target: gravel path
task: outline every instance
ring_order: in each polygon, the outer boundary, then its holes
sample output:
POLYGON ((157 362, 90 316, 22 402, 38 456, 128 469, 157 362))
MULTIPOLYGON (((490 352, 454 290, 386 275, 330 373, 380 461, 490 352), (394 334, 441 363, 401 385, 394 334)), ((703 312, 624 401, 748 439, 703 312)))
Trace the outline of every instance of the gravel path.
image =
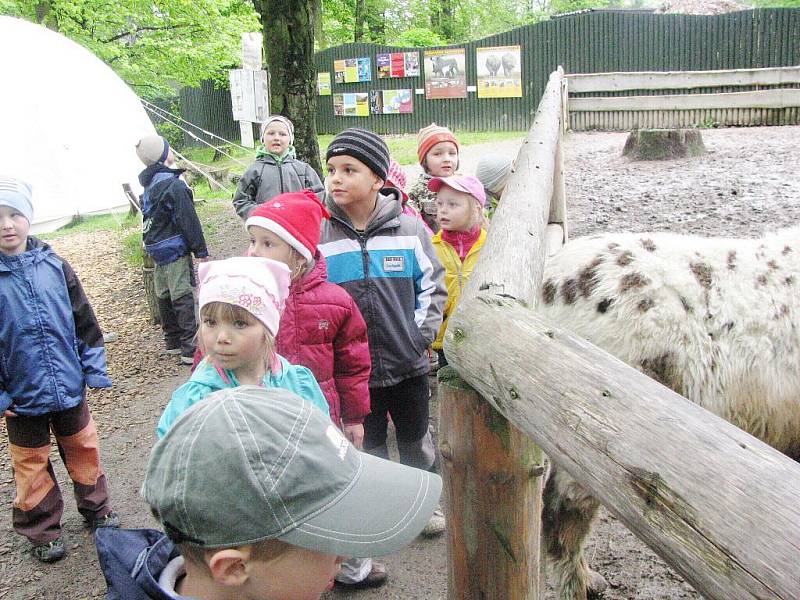
MULTIPOLYGON (((567 138, 566 161, 569 225, 573 237, 597 231, 632 230, 665 230, 713 235, 759 236, 763 231, 796 224, 800 199, 800 180, 797 176, 799 127, 703 130, 708 155, 699 158, 661 162, 633 163, 620 157, 626 134, 610 133, 572 133, 567 138)), ((171 392, 188 377, 188 371, 162 352, 159 330, 147 324, 138 272, 122 264, 118 233, 94 232, 59 238, 52 245, 77 268, 104 329, 120 332, 120 341, 108 345, 109 366, 116 388, 90 394, 90 401, 101 437, 101 449, 116 505, 127 527, 154 525, 138 493, 158 417, 171 392)), ((64 527, 70 554, 63 562, 49 566, 40 565, 26 554, 27 542, 12 533, 10 516, 14 490, 4 431, 0 436, 0 531, 0 600, 103 598, 105 586, 95 560, 93 541, 70 498, 68 478, 57 456, 54 462, 65 496, 64 527)), ((590 564, 606 576, 611 584, 606 599, 653 598, 696 598, 696 593, 612 517, 604 513, 588 547, 590 564)), ((446 584, 446 548, 441 540, 419 541, 402 553, 388 558, 391 582, 385 589, 350 594, 335 592, 326 597, 444 599, 446 584)), ((240 223, 225 201, 211 220, 214 231, 209 237, 212 254, 218 258, 239 254, 246 245, 240 223)), ((517 140, 464 147, 462 154, 462 171, 472 173, 479 157, 489 152, 514 157, 520 144, 517 140)), ((410 183, 418 173, 418 167, 406 167, 410 183)))

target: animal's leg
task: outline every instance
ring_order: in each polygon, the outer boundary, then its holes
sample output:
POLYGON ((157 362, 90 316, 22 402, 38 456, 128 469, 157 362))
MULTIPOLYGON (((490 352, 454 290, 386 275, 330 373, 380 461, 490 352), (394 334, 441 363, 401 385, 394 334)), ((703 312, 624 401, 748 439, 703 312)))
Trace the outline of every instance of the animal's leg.
POLYGON ((589 569, 583 553, 583 547, 597 513, 600 503, 564 471, 553 466, 545 487, 543 502, 543 532, 558 595, 561 600, 585 600, 587 596, 601 593, 608 586, 604 578, 599 574, 589 569))

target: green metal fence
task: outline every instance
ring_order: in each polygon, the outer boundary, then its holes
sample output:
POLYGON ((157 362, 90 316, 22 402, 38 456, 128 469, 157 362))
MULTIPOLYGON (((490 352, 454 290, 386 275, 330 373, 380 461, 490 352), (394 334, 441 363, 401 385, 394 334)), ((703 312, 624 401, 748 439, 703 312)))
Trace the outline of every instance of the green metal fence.
MULTIPOLYGON (((411 133, 433 121, 460 130, 527 130, 550 73, 561 64, 567 73, 623 71, 673 71, 792 66, 800 64, 800 9, 759 9, 714 16, 659 14, 631 11, 599 10, 570 14, 449 48, 465 48, 467 86, 477 85, 476 48, 515 45, 521 46, 523 98, 478 98, 476 92, 468 92, 465 99, 426 100, 424 95, 413 95, 413 113, 362 117, 333 116, 333 96, 317 96, 317 133, 335 133, 351 126, 365 127, 380 133, 411 133)), ((387 89, 424 89, 424 49, 366 44, 347 44, 316 53, 317 72, 330 72, 332 94, 387 89), (393 51, 418 51, 422 70, 419 77, 377 79, 376 54, 393 51), (358 83, 334 83, 333 60, 368 56, 371 60, 371 81, 358 83)), ((182 117, 227 139, 239 139, 238 125, 232 118, 229 92, 206 83, 202 88, 181 90, 182 117)))
MULTIPOLYGON (((410 133, 433 121, 460 130, 526 130, 551 72, 562 64, 566 73, 703 70, 800 65, 800 9, 759 9, 713 16, 664 14, 620 11, 592 11, 574 14, 519 28, 472 42, 450 46, 466 50, 467 86, 477 85, 476 48, 521 45, 523 98, 478 98, 474 91, 467 92, 467 98, 426 100, 425 95, 413 95, 413 113, 357 117, 334 116, 333 96, 317 96, 317 132, 334 133, 351 126, 365 127, 380 133, 410 133)), ((419 51, 422 65, 423 50, 371 44, 348 44, 318 52, 316 58, 318 72, 330 72, 332 94, 387 89, 424 89, 424 67, 419 77, 377 79, 376 54, 397 51, 419 51), (372 81, 357 83, 334 83, 334 60, 367 57, 371 59, 372 81)))

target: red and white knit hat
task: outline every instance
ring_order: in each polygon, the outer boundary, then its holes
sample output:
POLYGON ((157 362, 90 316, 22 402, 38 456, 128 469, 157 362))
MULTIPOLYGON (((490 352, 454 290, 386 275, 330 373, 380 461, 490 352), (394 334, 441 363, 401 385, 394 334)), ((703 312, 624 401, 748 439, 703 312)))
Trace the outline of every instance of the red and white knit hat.
POLYGON ((310 261, 316 253, 321 233, 320 226, 323 218, 330 218, 330 213, 314 193, 310 190, 306 189, 299 192, 292 192, 281 194, 258 206, 252 211, 245 223, 245 227, 257 226, 272 232, 300 253, 306 260, 310 261))
POLYGON ((451 142, 456 146, 457 152, 459 149, 459 143, 450 129, 446 127, 437 125, 436 123, 431 123, 430 125, 419 130, 417 136, 419 164, 423 163, 427 154, 433 146, 441 142, 451 142))

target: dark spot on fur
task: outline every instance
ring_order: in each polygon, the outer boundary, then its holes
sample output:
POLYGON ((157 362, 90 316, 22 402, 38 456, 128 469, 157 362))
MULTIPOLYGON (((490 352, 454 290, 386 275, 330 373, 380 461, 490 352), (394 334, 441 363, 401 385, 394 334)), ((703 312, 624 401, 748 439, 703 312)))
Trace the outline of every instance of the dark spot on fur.
POLYGON ((690 269, 701 286, 706 289, 710 289, 712 285, 713 273, 713 269, 707 263, 699 262, 694 262, 690 264, 690 269))
POLYGON ((626 266, 633 262, 634 258, 633 254, 630 250, 626 250, 621 253, 618 257, 616 261, 618 266, 626 266))
POLYGON ((789 308, 786 304, 782 304, 779 309, 778 312, 775 317, 775 320, 788 316, 789 312, 789 308))
POLYGON ((778 269, 778 265, 776 261, 774 259, 769 261, 768 261, 767 265, 770 270, 776 270, 778 269))
POLYGON ((645 250, 649 252, 655 252, 657 248, 653 240, 648 238, 649 239, 640 239, 640 243, 645 250))
POLYGON ((565 280, 562 284, 561 289, 561 294, 563 299, 566 304, 573 304, 577 296, 578 290, 578 284, 577 280, 573 278, 570 278, 565 280))
POLYGON ((556 282, 552 279, 548 279, 544 284, 542 288, 542 298, 545 304, 549 305, 553 303, 555 299, 557 292, 557 286, 556 282))
POLYGON ((784 283, 786 286, 790 286, 794 285, 795 281, 795 277, 793 276, 789 276, 784 279, 784 283))
POLYGON ((763 286, 765 286, 768 282, 766 274, 762 274, 758 276, 756 280, 758 285, 763 286))
POLYGON ((610 307, 614 302, 614 298, 606 298, 597 304, 597 312, 603 314, 607 312, 610 307))
POLYGON ((730 332, 734 327, 734 323, 730 321, 723 325, 723 328, 728 332, 730 332))
POLYGON ((652 298, 646 297, 639 301, 637 306, 640 312, 646 312, 650 310, 655 304, 652 298))
POLYGON ((598 256, 586 267, 579 272, 578 277, 578 285, 581 295, 586 298, 590 296, 598 284, 597 268, 602 262, 602 257, 598 256))
POLYGON ((619 247, 619 244, 615 242, 610 242, 607 247, 610 250, 614 250, 619 247))
POLYGON ((680 296, 680 301, 686 313, 692 313, 693 309, 686 298, 682 296, 680 296))
POLYGON ((643 287, 649 284, 650 280, 642 274, 637 272, 629 273, 623 276, 620 281, 620 292, 624 293, 631 290, 643 287))
POLYGON ((792 252, 792 248, 787 245, 786 247, 785 245, 782 251, 782 255, 786 256, 787 255, 792 252))
POLYGON ((727 265, 728 269, 732 271, 736 269, 736 264, 737 254, 735 250, 728 251, 727 260, 727 265))
POLYGON ((643 373, 679 393, 682 393, 682 386, 683 382, 680 370, 675 363, 674 357, 670 353, 666 353, 660 356, 643 360, 640 364, 643 373))

